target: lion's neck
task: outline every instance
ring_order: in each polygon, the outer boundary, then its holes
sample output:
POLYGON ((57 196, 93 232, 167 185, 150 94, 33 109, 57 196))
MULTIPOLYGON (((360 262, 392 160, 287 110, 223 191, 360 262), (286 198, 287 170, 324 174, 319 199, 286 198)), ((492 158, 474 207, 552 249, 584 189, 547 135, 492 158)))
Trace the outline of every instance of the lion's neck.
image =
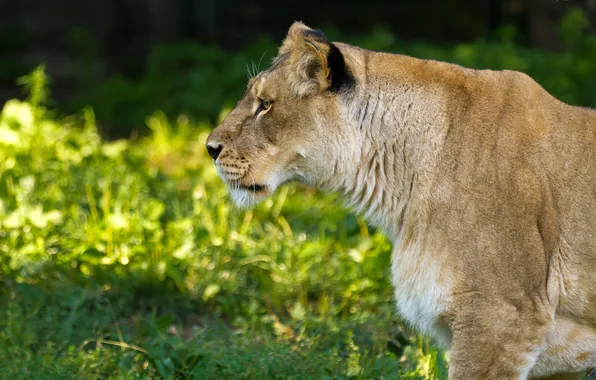
POLYGON ((349 203, 373 223, 382 227, 392 239, 403 239, 404 232, 408 225, 418 230, 426 213, 424 200, 428 193, 434 177, 437 157, 444 139, 444 131, 440 101, 428 95, 424 88, 414 86, 377 84, 372 80, 351 99, 343 105, 344 118, 351 128, 358 131, 357 136, 352 142, 352 148, 344 147, 345 157, 337 163, 334 175, 335 189, 343 192, 349 203))

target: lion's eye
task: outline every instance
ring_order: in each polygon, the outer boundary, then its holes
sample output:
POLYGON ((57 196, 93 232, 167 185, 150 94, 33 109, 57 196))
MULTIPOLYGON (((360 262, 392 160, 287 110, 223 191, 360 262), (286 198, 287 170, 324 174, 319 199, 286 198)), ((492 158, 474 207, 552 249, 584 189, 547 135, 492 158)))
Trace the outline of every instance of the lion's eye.
POLYGON ((261 99, 259 97, 259 105, 255 113, 255 116, 259 114, 261 112, 267 110, 271 107, 273 102, 271 100, 261 99))

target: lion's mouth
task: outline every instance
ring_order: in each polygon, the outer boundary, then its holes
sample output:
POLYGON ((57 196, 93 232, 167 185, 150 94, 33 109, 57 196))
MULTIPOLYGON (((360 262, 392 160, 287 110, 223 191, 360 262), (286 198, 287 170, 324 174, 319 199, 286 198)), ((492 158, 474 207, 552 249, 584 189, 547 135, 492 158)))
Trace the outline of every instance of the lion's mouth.
POLYGON ((254 184, 248 185, 240 184, 239 187, 241 189, 256 193, 262 192, 266 190, 266 185, 258 184, 254 184))

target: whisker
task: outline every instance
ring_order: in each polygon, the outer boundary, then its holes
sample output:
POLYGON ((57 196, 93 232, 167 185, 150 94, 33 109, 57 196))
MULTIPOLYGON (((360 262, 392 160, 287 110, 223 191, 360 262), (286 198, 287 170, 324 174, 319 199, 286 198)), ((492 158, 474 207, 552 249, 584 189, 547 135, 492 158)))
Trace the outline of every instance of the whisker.
POLYGON ((262 55, 257 65, 257 71, 260 71, 260 65, 266 53, 266 50, 262 55))
MULTIPOLYGON (((258 74, 259 70, 257 66, 254 61, 251 60, 250 64, 248 63, 246 63, 245 71, 246 71, 248 77, 248 81, 249 80, 253 78, 258 74)), ((259 60, 259 64, 260 66, 260 62, 259 60)))
POLYGON ((248 80, 251 81, 249 80, 253 78, 252 77, 249 65, 247 62, 245 66, 245 70, 248 80))

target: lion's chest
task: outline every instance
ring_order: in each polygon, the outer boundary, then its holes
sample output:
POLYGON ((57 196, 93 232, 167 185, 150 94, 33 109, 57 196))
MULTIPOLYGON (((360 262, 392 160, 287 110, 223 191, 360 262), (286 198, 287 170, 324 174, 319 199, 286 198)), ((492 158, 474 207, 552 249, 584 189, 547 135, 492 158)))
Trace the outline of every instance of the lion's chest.
POLYGON ((435 254, 414 246, 407 249, 401 249, 397 244, 392 258, 392 277, 398 311, 402 317, 420 332, 437 340, 443 345, 450 345, 450 334, 446 327, 441 323, 439 318, 447 309, 452 279, 448 269, 435 254))

